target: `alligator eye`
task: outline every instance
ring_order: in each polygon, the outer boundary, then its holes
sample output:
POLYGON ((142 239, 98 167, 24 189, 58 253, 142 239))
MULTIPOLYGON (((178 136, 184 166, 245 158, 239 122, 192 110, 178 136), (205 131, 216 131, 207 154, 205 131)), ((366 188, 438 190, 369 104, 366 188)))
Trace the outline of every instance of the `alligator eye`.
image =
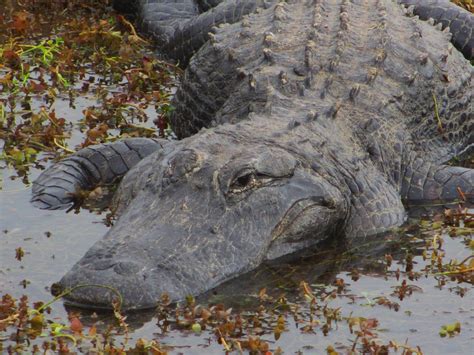
POLYGON ((235 185, 239 186, 244 187, 250 184, 251 184, 252 181, 255 180, 255 176, 253 173, 249 173, 249 174, 244 175, 237 178, 235 182, 235 185))
POLYGON ((234 180, 231 184, 229 190, 232 193, 238 193, 246 191, 258 185, 258 181, 256 176, 254 172, 247 172, 242 174, 241 174, 237 177, 234 180))

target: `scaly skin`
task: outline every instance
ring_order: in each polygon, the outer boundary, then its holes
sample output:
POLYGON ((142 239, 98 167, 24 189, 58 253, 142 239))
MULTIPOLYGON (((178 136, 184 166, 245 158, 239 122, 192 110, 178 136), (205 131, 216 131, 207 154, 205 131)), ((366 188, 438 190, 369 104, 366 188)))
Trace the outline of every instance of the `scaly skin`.
POLYGON ((43 209, 63 209, 71 206, 71 201, 75 204, 81 202, 75 200, 75 196, 79 190, 88 191, 99 185, 111 184, 121 178, 134 166, 144 158, 164 146, 168 141, 164 139, 156 139, 138 138, 88 147, 69 157, 62 160, 41 174, 35 181, 32 189, 33 197, 31 201, 36 207, 43 209))
POLYGON ((123 0, 115 0, 113 5, 123 11, 128 7, 131 12, 137 7, 142 29, 152 35, 163 53, 169 58, 177 60, 183 67, 187 65, 190 58, 208 39, 208 35, 215 27, 225 23, 231 23, 238 22, 242 17, 259 9, 267 6, 276 0, 232 0, 228 1, 216 0, 137 0, 133 1, 123 0))
MULTIPOLYGON (((190 58, 209 38, 209 32, 213 32, 213 27, 226 23, 234 23, 239 21, 246 15, 270 6, 279 0, 124 0, 113 0, 114 7, 122 11, 137 12, 142 29, 152 34, 158 43, 162 51, 167 57, 178 60, 185 67, 190 58)), ((454 5, 448 0, 396 0, 401 4, 410 8, 410 12, 420 16, 424 20, 432 19, 433 23, 440 23, 443 29, 449 26, 449 29, 453 35, 452 42, 468 59, 474 59, 474 20, 472 14, 465 10, 454 5)))
MULTIPOLYGON (((336 235, 353 241, 383 232, 404 223, 405 205, 456 200, 460 189, 472 200, 474 181, 474 170, 442 165, 456 154, 472 152, 474 138, 473 69, 469 62, 449 42, 450 34, 414 17, 406 16, 399 5, 389 0, 370 0, 362 2, 301 0, 275 3, 232 24, 221 26, 191 59, 182 84, 176 95, 174 125, 182 141, 168 143, 135 165, 125 176, 115 196, 118 221, 59 282, 63 289, 84 284, 107 284, 118 290, 124 298, 124 307, 130 309, 153 307, 164 291, 177 301, 189 293, 199 294, 231 278, 253 269, 262 262, 315 245, 322 240, 336 235)), ((68 296, 69 302, 88 307, 109 307, 114 294, 106 289, 82 288, 68 296)), ((48 170, 35 197, 38 201, 56 184, 48 170)), ((230 5, 225 1, 212 9, 230 5)))
POLYGON ((441 24, 442 29, 448 28, 453 35, 452 40, 455 47, 462 52, 467 59, 474 59, 474 16, 467 11, 464 11, 454 6, 451 2, 444 0, 426 0, 422 1, 416 0, 399 0, 400 3, 412 7, 411 11, 423 20, 431 20, 432 22, 441 24))

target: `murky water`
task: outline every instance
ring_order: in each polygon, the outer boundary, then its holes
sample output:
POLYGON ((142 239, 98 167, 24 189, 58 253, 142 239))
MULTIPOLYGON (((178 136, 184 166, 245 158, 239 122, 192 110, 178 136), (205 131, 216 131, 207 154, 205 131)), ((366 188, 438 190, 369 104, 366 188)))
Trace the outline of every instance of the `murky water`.
MULTIPOLYGON (((421 347, 425 354, 468 354, 472 349, 474 334, 474 302, 471 285, 450 283, 440 289, 434 277, 428 276, 409 283, 417 286, 417 291, 402 301, 393 296, 394 288, 402 283, 393 277, 386 278, 379 260, 388 252, 396 258, 390 270, 405 269, 397 259, 404 260, 405 253, 402 242, 382 238, 384 243, 369 242, 355 253, 346 252, 343 245, 330 246, 312 252, 307 256, 291 261, 282 260, 263 266, 251 273, 227 283, 208 295, 200 298, 200 302, 224 302, 235 309, 251 310, 258 305, 257 292, 264 287, 274 294, 283 293, 290 299, 296 295, 300 281, 305 280, 315 288, 330 285, 336 277, 344 279, 349 288, 344 294, 330 302, 331 307, 341 307, 343 316, 359 316, 378 319, 381 338, 386 344, 389 340, 421 347), (461 321, 462 332, 453 338, 442 338, 438 335, 441 325, 461 321), (398 311, 374 304, 374 298, 384 296, 400 304, 398 311), (352 281, 348 271, 359 269, 361 276, 357 282, 352 281), (465 289, 463 298, 458 294, 461 287, 465 289)), ((24 186, 20 180, 11 180, 12 170, 3 169, 3 187, 0 193, 0 294, 10 293, 16 298, 26 293, 31 301, 52 299, 48 287, 57 281, 108 229, 101 223, 103 216, 92 214, 84 211, 77 215, 60 211, 43 211, 35 209, 29 204, 30 188, 24 186), (15 257, 15 250, 20 247, 26 252, 20 262, 15 257)), ((175 330, 162 334, 156 324, 153 311, 129 315, 128 321, 132 329, 132 338, 158 339, 161 343, 175 347, 172 353, 198 354, 203 353, 222 353, 223 349, 212 333, 199 335, 175 330)), ((271 347, 279 346, 287 353, 321 354, 328 345, 351 344, 355 337, 349 330, 346 322, 340 322, 336 329, 325 336, 317 328, 315 334, 303 334, 290 316, 287 320, 287 329, 276 343, 271 334, 262 337, 270 342, 271 347)), ((462 260, 471 254, 459 237, 454 239, 444 235, 444 248, 449 258, 462 260)), ((53 305, 53 316, 62 319, 67 319, 66 311, 60 301, 53 305)), ((426 263, 418 255, 415 259, 415 269, 426 263)), ((34 177, 39 173, 35 170, 30 177, 34 177)), ((110 316, 103 316, 106 323, 110 316)))
MULTIPOLYGON (((266 288, 269 295, 276 298, 283 295, 292 302, 298 302, 303 311, 309 307, 299 295, 300 282, 305 280, 315 292, 332 290, 335 279, 342 279, 347 285, 345 291, 329 302, 331 308, 340 308, 343 319, 325 336, 318 326, 313 333, 303 332, 301 324, 290 316, 286 318, 286 329, 277 342, 270 330, 263 337, 274 351, 278 346, 286 353, 322 354, 330 344, 345 353, 355 340, 344 318, 351 317, 377 318, 379 324, 377 328, 381 343, 395 342, 421 348, 424 354, 471 354, 474 343, 474 306, 473 287, 467 283, 449 282, 441 288, 436 278, 431 275, 407 282, 415 286, 413 294, 400 301, 394 292, 407 275, 402 275, 398 280, 394 275, 397 269, 405 270, 404 262, 408 248, 415 251, 414 271, 419 271, 428 263, 421 258, 424 241, 409 244, 404 241, 412 235, 387 235, 364 241, 362 245, 348 247, 341 241, 327 244, 298 256, 278 260, 229 282, 198 298, 198 302, 205 304, 223 303, 228 307, 244 312, 255 312, 261 303, 257 295, 262 288, 266 288), (438 334, 442 325, 451 324, 457 321, 461 323, 461 333, 453 337, 441 338, 438 334), (375 304, 380 296, 399 304, 399 310, 375 304), (387 253, 395 259, 387 275, 381 262, 387 253), (357 281, 352 280, 351 274, 355 269, 361 275, 357 281)), ((52 300, 49 287, 63 276, 108 229, 102 222, 104 216, 84 211, 78 214, 61 211, 44 211, 33 208, 29 202, 31 191, 19 178, 11 179, 16 173, 8 167, 0 167, 2 182, 0 192, 0 295, 9 293, 16 298, 26 294, 31 302, 52 300), (19 261, 16 257, 18 247, 26 253, 19 261)), ((155 339, 171 348, 170 353, 200 354, 223 353, 223 346, 218 343, 212 329, 197 334, 172 328, 164 334, 158 326, 154 311, 129 314, 127 320, 131 330, 131 345, 138 338, 155 339)), ((80 96, 75 99, 75 107, 70 107, 66 99, 56 101, 56 117, 65 117, 74 125, 83 116, 82 110, 94 104, 95 97, 80 96)), ((443 248, 446 253, 445 262, 451 259, 462 260, 471 254, 462 237, 452 238, 445 234, 443 248)), ((100 314, 98 320, 90 313, 81 309, 83 323, 94 322, 104 325, 115 320, 111 314, 100 314)), ((60 300, 52 305, 52 318, 67 324, 67 310, 60 300)), ((69 142, 70 147, 79 144, 83 137, 76 127, 69 142)), ((29 180, 33 181, 40 172, 32 167, 29 180)), ((34 102, 37 108, 42 102, 34 102)), ((154 116, 151 107, 150 116, 154 116)))

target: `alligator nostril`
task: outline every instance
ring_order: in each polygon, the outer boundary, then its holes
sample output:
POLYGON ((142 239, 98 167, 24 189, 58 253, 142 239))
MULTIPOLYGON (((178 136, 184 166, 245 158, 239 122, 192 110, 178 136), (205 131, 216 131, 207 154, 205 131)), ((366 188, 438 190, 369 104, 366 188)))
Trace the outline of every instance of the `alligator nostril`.
POLYGON ((90 267, 95 270, 105 270, 110 268, 114 266, 115 264, 116 263, 112 260, 100 260, 93 263, 88 262, 83 264, 86 265, 84 266, 90 267))
POLYGON ((113 269, 117 274, 125 276, 128 275, 136 274, 140 271, 140 267, 137 263, 130 261, 120 261, 115 264, 113 269))

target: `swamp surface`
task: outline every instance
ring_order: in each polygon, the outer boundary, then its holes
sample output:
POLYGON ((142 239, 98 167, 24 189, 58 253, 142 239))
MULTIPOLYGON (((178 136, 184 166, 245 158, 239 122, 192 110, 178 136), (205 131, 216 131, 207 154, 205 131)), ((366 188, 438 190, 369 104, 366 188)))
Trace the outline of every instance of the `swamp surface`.
POLYGON ((0 15, 0 145, 2 149, 0 160, 0 353, 47 352, 189 354, 217 354, 227 352, 329 354, 363 353, 436 354, 471 354, 474 341, 474 233, 473 210, 461 205, 412 209, 410 223, 396 231, 348 246, 344 240, 332 240, 302 254, 268 263, 197 298, 190 297, 178 304, 171 304, 165 294, 154 310, 125 314, 116 307, 115 312, 99 313, 66 307, 60 298, 53 303, 50 286, 61 278, 107 230, 110 219, 107 214, 81 209, 79 213, 36 210, 30 203, 31 183, 45 166, 83 146, 129 136, 172 136, 165 117, 172 108, 169 103, 180 70, 154 57, 151 46, 142 41, 129 21, 111 13, 104 2, 33 1, 26 5, 7 0, 0 15), (58 14, 56 23, 49 18, 51 13, 58 14))

